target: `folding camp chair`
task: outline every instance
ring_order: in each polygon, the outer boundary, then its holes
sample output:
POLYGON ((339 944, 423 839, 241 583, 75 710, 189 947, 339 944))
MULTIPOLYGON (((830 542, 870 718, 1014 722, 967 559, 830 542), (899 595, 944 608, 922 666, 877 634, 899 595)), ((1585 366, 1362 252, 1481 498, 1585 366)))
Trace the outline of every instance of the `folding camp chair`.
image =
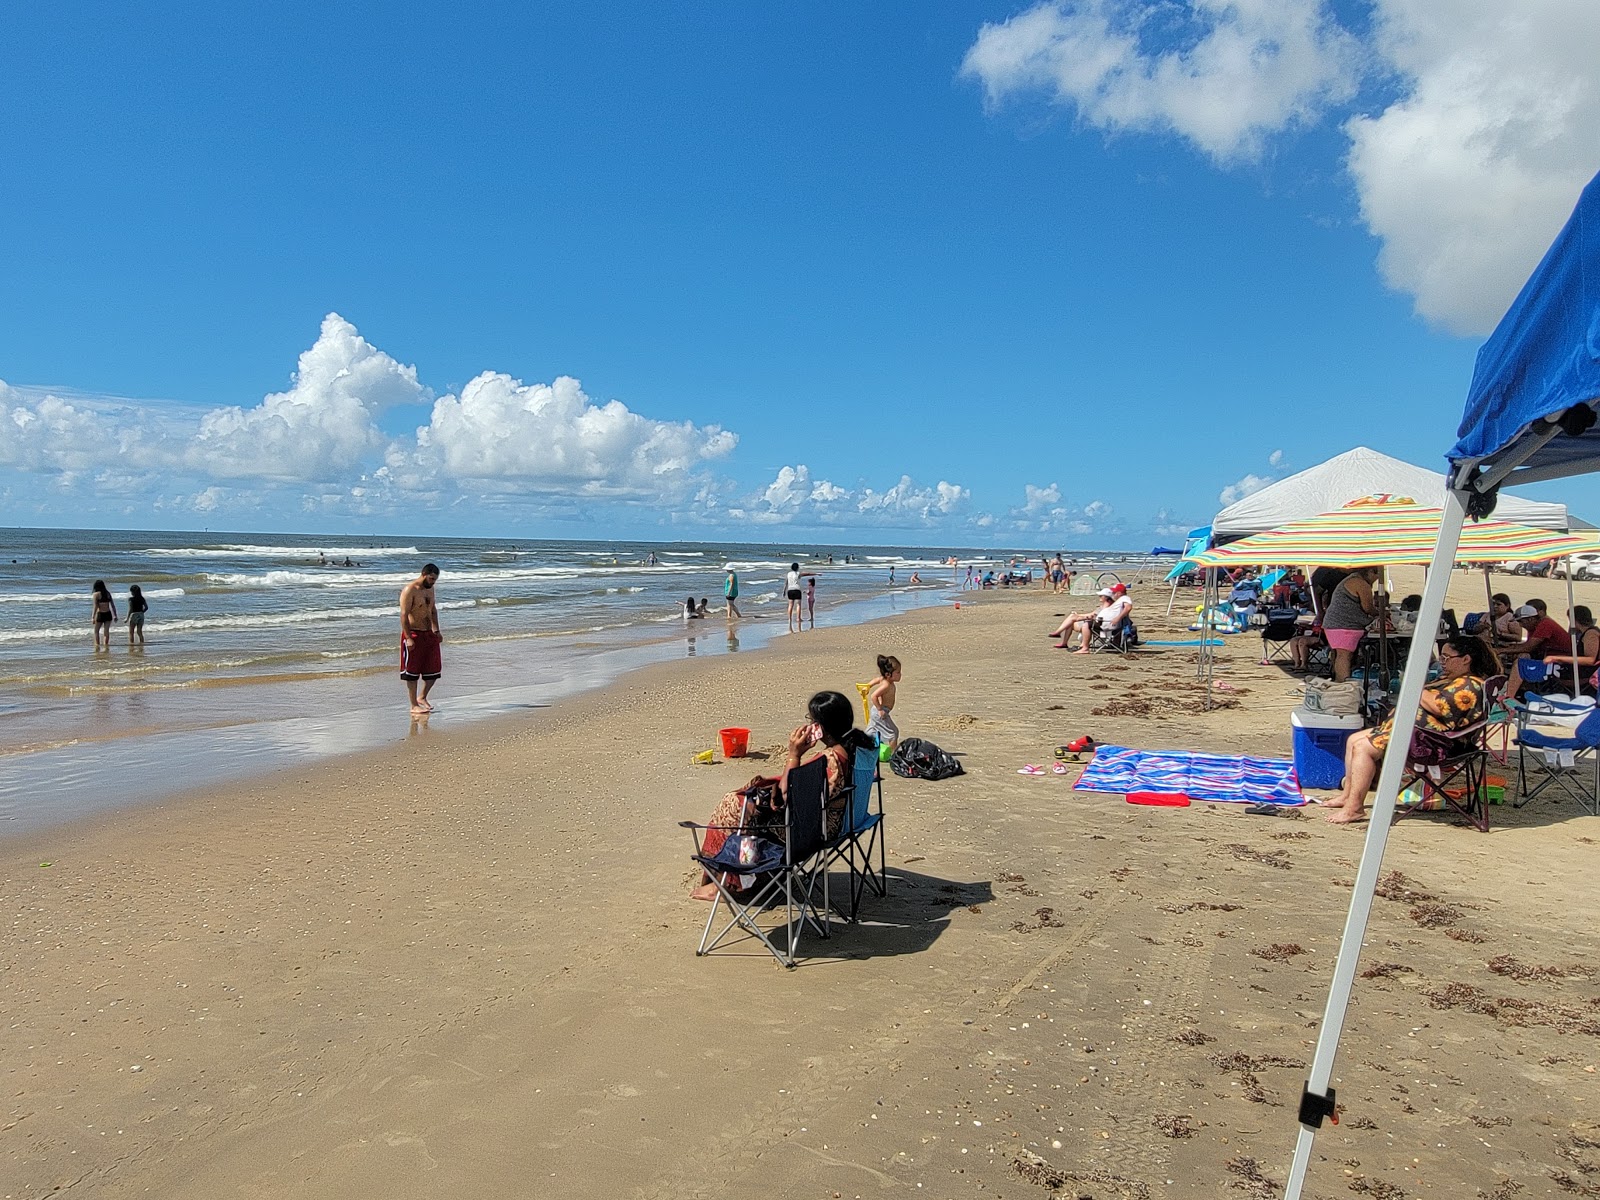
POLYGON ((1518 808, 1553 785, 1593 815, 1600 815, 1600 709, 1592 709, 1567 736, 1545 732, 1526 725, 1531 704, 1523 709, 1523 721, 1518 728, 1519 765, 1518 770, 1518 808))
MULTIPOLYGON (((1479 832, 1487 832, 1489 827, 1487 784, 1490 721, 1488 715, 1502 699, 1508 679, 1502 675, 1485 680, 1483 686, 1485 716, 1467 728, 1450 732, 1418 729, 1414 733, 1402 779, 1402 792, 1416 784, 1443 802, 1443 807, 1465 817, 1479 832)), ((1396 820, 1426 809, 1413 806, 1396 809, 1396 820)))
POLYGON ((1267 612, 1267 622, 1261 632, 1263 647, 1261 665, 1268 665, 1274 661, 1290 662, 1289 641, 1300 634, 1297 611, 1293 609, 1272 609, 1267 612))
POLYGON ((849 920, 856 921, 862 895, 868 887, 878 896, 886 896, 887 884, 882 802, 882 780, 877 749, 856 748, 849 801, 838 835, 828 848, 824 871, 835 862, 844 862, 849 873, 850 908, 849 920), (877 852, 878 864, 875 871, 872 862, 874 848, 877 852), (871 805, 875 789, 877 798, 876 812, 871 805))
POLYGON ((757 938, 782 966, 794 968, 802 929, 807 923, 823 938, 830 936, 826 870, 822 870, 824 842, 824 804, 827 764, 820 758, 789 770, 785 787, 783 845, 740 829, 726 831, 729 837, 715 854, 704 854, 704 834, 713 828, 686 821, 679 825, 690 830, 695 844, 694 861, 706 871, 718 892, 695 955, 704 955, 720 946, 735 928, 757 938), (786 939, 781 949, 772 938, 778 927, 767 930, 757 920, 766 909, 783 907, 786 939), (712 930, 724 903, 732 916, 713 937, 712 930), (755 881, 748 890, 737 887, 739 876, 753 876, 755 881), (816 901, 815 890, 819 883, 824 891, 820 907, 816 901))
POLYGON ((1089 625, 1089 648, 1091 652, 1110 651, 1124 655, 1130 652, 1138 643, 1138 634, 1131 616, 1125 616, 1121 622, 1112 630, 1108 632, 1102 630, 1097 623, 1093 622, 1089 625))

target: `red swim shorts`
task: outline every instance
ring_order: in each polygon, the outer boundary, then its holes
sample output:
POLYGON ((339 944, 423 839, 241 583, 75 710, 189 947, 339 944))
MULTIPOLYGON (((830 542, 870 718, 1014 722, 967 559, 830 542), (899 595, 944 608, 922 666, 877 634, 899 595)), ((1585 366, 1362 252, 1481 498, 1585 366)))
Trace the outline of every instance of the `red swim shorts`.
POLYGON ((438 679, 442 671, 441 649, 442 639, 438 633, 431 631, 415 631, 403 635, 400 649, 401 679, 438 679))

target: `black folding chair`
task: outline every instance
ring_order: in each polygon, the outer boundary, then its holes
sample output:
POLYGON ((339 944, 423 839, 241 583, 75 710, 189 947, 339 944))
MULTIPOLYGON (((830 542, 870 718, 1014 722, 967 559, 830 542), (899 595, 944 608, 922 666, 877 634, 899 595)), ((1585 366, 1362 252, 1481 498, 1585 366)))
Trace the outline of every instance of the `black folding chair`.
POLYGON ((1093 652, 1109 651, 1124 655, 1128 654, 1138 643, 1138 635, 1133 621, 1130 615, 1124 617, 1116 627, 1109 631, 1102 630, 1097 621, 1089 624, 1089 649, 1093 652))
POLYGON ((851 792, 839 833, 829 846, 824 869, 837 862, 843 862, 848 870, 850 899, 849 920, 856 921, 861 898, 867 888, 880 897, 886 896, 887 883, 882 802, 882 780, 876 748, 856 748, 854 757, 851 792), (874 849, 879 861, 875 870, 873 864, 874 849), (874 792, 877 800, 876 811, 872 808, 874 792))
MULTIPOLYGON (((1402 780, 1402 792, 1413 784, 1420 785, 1425 795, 1430 790, 1443 802, 1444 808, 1464 817, 1480 832, 1489 832, 1487 781, 1489 753, 1490 714, 1503 696, 1508 677, 1501 675, 1486 679, 1483 685, 1484 717, 1467 728, 1451 732, 1415 730, 1402 780)), ((1395 820, 1428 809, 1409 806, 1396 809, 1395 820)))
POLYGON ((830 936, 826 872, 823 868, 826 762, 818 758, 788 771, 784 799, 784 840, 781 844, 742 829, 729 830, 723 846, 713 855, 704 854, 704 833, 713 828, 686 821, 679 825, 690 830, 695 844, 694 861, 706 871, 718 891, 695 955, 702 956, 721 946, 736 928, 757 939, 786 969, 795 967, 802 929, 807 923, 823 938, 830 936), (780 927, 764 928, 758 918, 767 910, 782 907, 785 939, 781 948, 772 938, 780 927), (731 916, 714 937, 712 931, 724 903, 731 916), (727 881, 753 875, 754 883, 746 890, 727 881), (819 907, 814 893, 820 882, 824 896, 819 907))
POLYGON ((1267 623, 1261 630, 1263 649, 1261 665, 1268 665, 1273 662, 1292 662, 1287 643, 1302 632, 1298 623, 1298 611, 1291 609, 1272 609, 1267 612, 1267 623))

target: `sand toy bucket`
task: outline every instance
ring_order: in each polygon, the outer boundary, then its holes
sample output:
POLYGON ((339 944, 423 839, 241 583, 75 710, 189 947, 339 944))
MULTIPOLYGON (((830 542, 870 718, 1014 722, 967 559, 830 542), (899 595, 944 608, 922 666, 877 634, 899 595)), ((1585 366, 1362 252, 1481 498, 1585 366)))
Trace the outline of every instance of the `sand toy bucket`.
POLYGON ((734 727, 720 729, 720 735, 724 756, 728 758, 741 758, 746 756, 748 749, 750 730, 746 728, 734 727))

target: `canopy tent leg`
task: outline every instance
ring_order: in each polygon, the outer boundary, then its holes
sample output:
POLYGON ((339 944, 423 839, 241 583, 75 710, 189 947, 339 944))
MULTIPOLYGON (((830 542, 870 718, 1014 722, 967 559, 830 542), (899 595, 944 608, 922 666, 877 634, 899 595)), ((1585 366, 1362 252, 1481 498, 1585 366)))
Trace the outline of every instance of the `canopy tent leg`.
POLYGON ((1465 494, 1451 489, 1446 494, 1439 538, 1424 589, 1416 633, 1410 647, 1397 704, 1390 746, 1401 750, 1384 756, 1366 839, 1309 1075, 1300 1106, 1300 1127, 1284 1200, 1300 1200, 1317 1129, 1334 1110, 1334 1095, 1329 1085, 1381 865, 1407 755, 1402 750, 1410 745, 1424 681, 1434 649, 1434 638, 1426 632, 1437 630, 1466 511, 1465 494))
MULTIPOLYGON (((1573 576, 1574 565, 1572 557, 1569 553, 1566 560, 1566 582, 1568 627, 1569 633, 1576 628, 1573 576)), ((1582 690, 1579 674, 1580 639, 1575 637, 1571 639, 1571 662, 1573 677, 1573 697, 1576 701, 1582 697, 1582 690)))

